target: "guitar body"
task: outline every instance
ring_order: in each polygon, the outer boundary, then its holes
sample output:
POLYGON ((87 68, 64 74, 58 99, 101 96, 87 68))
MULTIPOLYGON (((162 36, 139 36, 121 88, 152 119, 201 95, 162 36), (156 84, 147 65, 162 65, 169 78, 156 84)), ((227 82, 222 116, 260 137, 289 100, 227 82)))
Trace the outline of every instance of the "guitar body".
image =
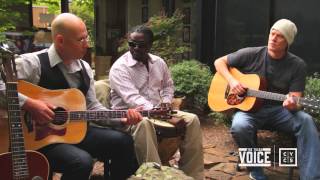
MULTIPOLYGON (((217 72, 214 76, 212 80, 208 95, 208 103, 210 108, 214 111, 220 112, 232 109, 239 109, 243 111, 248 111, 253 110, 258 107, 260 103, 262 102, 255 97, 244 97, 243 101, 240 102, 236 104, 232 104, 228 103, 227 98, 229 94, 229 87, 228 83, 225 79, 221 74, 217 72)), ((229 70, 232 75, 238 80, 246 86, 251 89, 258 90, 264 88, 265 84, 260 79, 258 75, 254 74, 242 74, 241 72, 234 68, 230 68, 229 70)))
MULTIPOLYGON (((32 180, 47 180, 48 178, 49 172, 49 168, 47 159, 41 153, 34 151, 27 150, 26 152, 28 168, 29 170, 29 176, 24 177, 20 177, 17 179, 32 180)), ((10 180, 16 180, 13 178, 12 161, 12 153, 8 152, 6 153, 0 154, 0 173, 1 179, 10 180)))
MULTIPOLYGON (((87 127, 87 121, 69 121, 61 126, 53 125, 49 124, 49 126, 36 126, 32 120, 27 123, 26 113, 22 112, 22 120, 23 130, 25 141, 25 149, 36 150, 50 144, 58 143, 62 143, 75 144, 80 142, 84 137, 86 133, 87 127)), ((62 107, 67 111, 75 111, 86 110, 86 102, 82 92, 77 89, 51 90, 45 89, 28 82, 24 81, 18 81, 18 92, 35 99, 44 101, 52 104, 58 107, 62 107)), ((1 139, 9 139, 8 124, 7 117, 5 113, 0 113, 0 135, 1 139)), ((9 152, 9 142, 2 140, 0 143, 0 153, 9 152)))

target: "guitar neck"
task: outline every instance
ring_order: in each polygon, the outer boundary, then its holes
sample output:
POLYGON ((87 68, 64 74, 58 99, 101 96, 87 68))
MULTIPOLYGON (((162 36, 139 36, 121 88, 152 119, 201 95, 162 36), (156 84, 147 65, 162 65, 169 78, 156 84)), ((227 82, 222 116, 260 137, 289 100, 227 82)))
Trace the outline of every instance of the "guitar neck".
MULTIPOLYGON (((257 97, 259 98, 278 101, 283 101, 286 99, 286 95, 281 94, 277 93, 270 92, 258 90, 248 89, 247 94, 247 96, 257 97)), ((314 109, 319 109, 319 100, 307 99, 300 97, 293 97, 296 103, 301 105, 304 106, 312 107, 314 109)))
POLYGON ((248 88, 246 96, 247 95, 248 96, 257 97, 259 98, 272 100, 279 101, 284 101, 286 99, 286 95, 270 92, 258 90, 249 89, 248 88))
POLYGON ((6 82, 6 87, 7 103, 8 115, 10 139, 10 150, 12 154, 13 177, 28 177, 29 172, 27 162, 24 143, 24 137, 22 128, 21 115, 20 117, 21 112, 20 110, 19 103, 17 87, 17 83, 15 82, 8 82, 7 84, 6 82))
MULTIPOLYGON (((78 120, 97 121, 103 120, 104 121, 109 119, 118 118, 126 118, 127 114, 127 110, 108 110, 106 111, 59 111, 55 112, 56 116, 56 119, 63 119, 78 120)), ((152 117, 156 116, 161 117, 167 117, 167 111, 163 110, 151 110, 147 111, 138 111, 142 116, 147 117, 152 117)))

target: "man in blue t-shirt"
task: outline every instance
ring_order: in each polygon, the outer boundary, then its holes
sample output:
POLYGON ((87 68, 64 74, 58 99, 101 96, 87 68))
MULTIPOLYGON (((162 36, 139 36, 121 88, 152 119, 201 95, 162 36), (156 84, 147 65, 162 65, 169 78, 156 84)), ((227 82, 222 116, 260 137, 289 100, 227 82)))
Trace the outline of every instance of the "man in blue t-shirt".
MULTIPOLYGON (((302 111, 300 106, 293 97, 299 97, 303 96, 306 78, 306 65, 303 60, 288 51, 289 47, 293 42, 297 31, 296 25, 288 19, 281 19, 274 24, 271 28, 268 41, 268 45, 263 47, 253 47, 241 49, 235 52, 219 58, 214 63, 216 70, 227 80, 230 87, 230 92, 240 95, 245 94, 247 87, 232 76, 228 69, 230 67, 234 67, 246 74, 257 74, 266 79, 267 83, 267 91, 279 93, 283 94, 287 94, 287 98, 282 102, 278 102, 270 100, 265 101, 261 108, 254 112, 249 112, 237 111, 233 118, 231 132, 233 137, 240 148, 256 148, 255 138, 257 130, 266 127, 295 135, 297 139, 298 157, 298 162, 300 170, 300 179, 320 179, 320 157, 318 154, 320 151, 320 146, 319 135, 312 118, 310 115, 302 111)), ((254 179, 262 180, 267 179, 261 167, 247 167, 250 172, 249 178, 254 179)))

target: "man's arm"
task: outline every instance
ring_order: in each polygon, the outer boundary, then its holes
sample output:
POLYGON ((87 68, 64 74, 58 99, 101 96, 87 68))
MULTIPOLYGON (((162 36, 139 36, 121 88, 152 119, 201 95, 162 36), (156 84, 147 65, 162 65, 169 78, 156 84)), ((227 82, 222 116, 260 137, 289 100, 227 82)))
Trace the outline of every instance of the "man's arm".
MULTIPOLYGON (((53 120, 54 116, 54 114, 53 110, 55 107, 54 105, 39 100, 33 99, 24 95, 20 93, 19 94, 19 103, 22 109, 23 109, 29 112, 35 121, 40 124, 46 124, 52 120, 53 120)), ((18 79, 24 80, 34 84, 38 84, 40 77, 41 72, 40 71, 40 66, 41 66, 38 58, 36 54, 32 53, 28 53, 30 54, 26 54, 22 55, 16 59, 15 58, 17 73, 18 71, 18 79)))
POLYGON ((5 84, 2 79, 0 75, 0 109, 2 109, 6 107, 7 105, 5 91, 5 84))
POLYGON ((214 63, 216 70, 219 73, 227 80, 230 86, 231 93, 242 94, 246 92, 246 89, 244 85, 239 82, 239 81, 235 79, 229 71, 228 67, 228 57, 226 54, 225 56, 218 58, 214 63))
POLYGON ((96 94, 94 86, 94 77, 93 72, 90 66, 87 62, 83 61, 84 66, 87 73, 89 77, 90 81, 89 88, 86 95, 86 101, 87 109, 90 110, 107 110, 107 108, 102 105, 98 100, 96 97, 96 94))
POLYGON ((297 103, 296 100, 292 97, 301 97, 303 96, 303 92, 305 88, 307 72, 307 66, 303 60, 300 60, 296 66, 298 67, 296 68, 298 69, 294 70, 294 75, 290 82, 289 92, 287 98, 283 103, 283 107, 284 107, 291 111, 296 111, 301 109, 301 104, 300 106, 298 101, 297 103))
POLYGON ((165 62, 164 64, 163 62, 164 69, 163 67, 164 72, 163 75, 163 80, 161 86, 162 88, 160 96, 161 96, 162 100, 163 103, 167 103, 171 104, 172 102, 173 97, 174 93, 174 86, 173 81, 168 67, 165 62))

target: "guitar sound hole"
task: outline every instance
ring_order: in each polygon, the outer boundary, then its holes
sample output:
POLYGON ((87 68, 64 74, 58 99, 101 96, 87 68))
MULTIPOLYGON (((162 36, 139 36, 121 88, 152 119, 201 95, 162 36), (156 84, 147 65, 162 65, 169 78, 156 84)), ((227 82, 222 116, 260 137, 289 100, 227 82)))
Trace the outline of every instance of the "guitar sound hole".
POLYGON ((66 123, 64 122, 66 122, 68 118, 68 114, 65 109, 64 109, 60 107, 59 107, 55 109, 54 108, 55 116, 55 117, 53 121, 51 122, 56 125, 62 125, 66 123))

